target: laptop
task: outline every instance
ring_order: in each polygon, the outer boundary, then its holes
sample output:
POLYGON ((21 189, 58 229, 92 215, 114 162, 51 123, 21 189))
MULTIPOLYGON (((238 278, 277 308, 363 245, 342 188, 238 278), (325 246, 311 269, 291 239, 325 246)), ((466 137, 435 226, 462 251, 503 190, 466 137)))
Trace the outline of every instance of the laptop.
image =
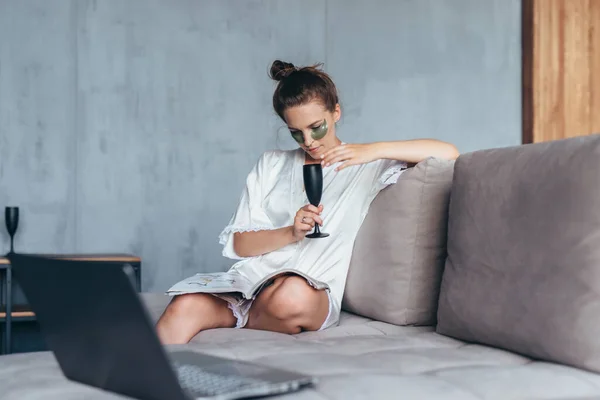
POLYGON ((234 399, 272 395, 291 392, 315 384, 316 378, 284 370, 182 350, 166 351, 159 340, 147 311, 134 287, 134 273, 131 267, 108 263, 67 260, 12 253, 9 257, 14 274, 36 316, 46 343, 55 356, 63 373, 68 379, 105 390, 140 399, 182 399, 234 399))

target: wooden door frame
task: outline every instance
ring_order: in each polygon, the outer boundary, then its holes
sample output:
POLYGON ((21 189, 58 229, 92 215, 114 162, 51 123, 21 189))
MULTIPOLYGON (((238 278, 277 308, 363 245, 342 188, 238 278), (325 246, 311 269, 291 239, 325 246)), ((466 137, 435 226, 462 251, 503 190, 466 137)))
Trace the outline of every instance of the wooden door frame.
POLYGON ((600 0, 522 0, 521 26, 522 39, 522 143, 530 143, 596 133, 600 133, 600 72, 594 74, 594 71, 600 71, 600 0))
POLYGON ((533 71, 534 57, 533 59, 534 29, 533 24, 534 14, 533 10, 534 4, 534 0, 522 0, 521 19, 521 45, 522 50, 521 54, 522 60, 521 82, 522 120, 522 144, 533 143, 534 115, 533 71))

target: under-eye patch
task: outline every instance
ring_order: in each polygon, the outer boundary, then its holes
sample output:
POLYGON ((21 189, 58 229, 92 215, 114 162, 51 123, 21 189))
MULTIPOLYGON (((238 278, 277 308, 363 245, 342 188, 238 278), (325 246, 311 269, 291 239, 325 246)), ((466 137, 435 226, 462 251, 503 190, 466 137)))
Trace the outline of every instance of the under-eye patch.
MULTIPOLYGON (((325 119, 320 126, 311 129, 311 137, 315 140, 319 140, 326 136, 328 132, 328 125, 325 119)), ((300 144, 304 144, 304 134, 300 131, 291 131, 291 134, 294 140, 300 144)))
POLYGON ((302 132, 300 131, 292 131, 291 134, 294 140, 300 144, 302 144, 304 141, 304 137, 302 132))
POLYGON ((326 120, 324 120, 322 124, 318 127, 312 129, 311 135, 314 140, 319 140, 323 138, 327 134, 328 130, 328 125, 326 120))

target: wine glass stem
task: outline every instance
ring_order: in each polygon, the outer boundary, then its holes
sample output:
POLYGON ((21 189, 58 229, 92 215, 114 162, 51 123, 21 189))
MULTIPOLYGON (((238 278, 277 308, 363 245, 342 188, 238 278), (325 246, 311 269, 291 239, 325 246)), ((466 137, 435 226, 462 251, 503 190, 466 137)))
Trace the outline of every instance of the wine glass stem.
POLYGON ((318 234, 320 233, 320 229, 318 224, 315 224, 315 228, 314 233, 318 234))
POLYGON ((11 235, 10 254, 14 253, 14 235, 11 235))

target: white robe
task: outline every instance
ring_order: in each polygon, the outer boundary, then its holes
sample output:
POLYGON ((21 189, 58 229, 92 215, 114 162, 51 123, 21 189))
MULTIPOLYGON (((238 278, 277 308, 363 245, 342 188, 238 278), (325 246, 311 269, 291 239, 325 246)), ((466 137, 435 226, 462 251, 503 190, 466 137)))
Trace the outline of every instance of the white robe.
POLYGON ((406 167, 406 163, 393 160, 382 159, 369 163, 347 167, 338 172, 334 170, 341 162, 323 168, 323 192, 321 203, 324 207, 321 216, 323 220, 321 231, 331 234, 328 238, 311 239, 307 238, 263 255, 243 258, 237 255, 233 248, 234 232, 270 230, 292 225, 297 211, 309 203, 303 186, 303 166, 305 162, 305 152, 299 148, 295 150, 274 150, 263 153, 248 175, 238 206, 229 223, 219 236, 219 240, 223 247, 223 256, 238 260, 231 268, 248 278, 253 284, 265 276, 279 269, 290 268, 300 270, 314 279, 328 284, 330 288, 331 310, 338 321, 347 274, 355 238, 373 200, 381 189, 395 182, 400 174, 406 167))

